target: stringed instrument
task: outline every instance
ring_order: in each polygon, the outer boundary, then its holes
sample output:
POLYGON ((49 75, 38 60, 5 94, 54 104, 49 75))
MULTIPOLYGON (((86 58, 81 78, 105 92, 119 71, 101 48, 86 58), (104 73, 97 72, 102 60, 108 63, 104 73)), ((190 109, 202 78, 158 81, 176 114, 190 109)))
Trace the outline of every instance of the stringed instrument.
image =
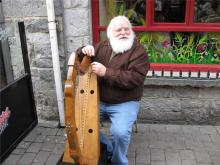
POLYGON ((64 89, 65 97, 65 123, 66 127, 67 141, 65 145, 65 149, 63 158, 62 162, 69 164, 92 165, 97 165, 99 161, 100 153, 100 148, 99 125, 99 99, 97 79, 96 74, 92 73, 91 66, 91 58, 86 56, 80 62, 78 55, 74 53, 72 53, 69 59, 68 64, 68 68, 67 79, 65 83, 65 91, 64 89))

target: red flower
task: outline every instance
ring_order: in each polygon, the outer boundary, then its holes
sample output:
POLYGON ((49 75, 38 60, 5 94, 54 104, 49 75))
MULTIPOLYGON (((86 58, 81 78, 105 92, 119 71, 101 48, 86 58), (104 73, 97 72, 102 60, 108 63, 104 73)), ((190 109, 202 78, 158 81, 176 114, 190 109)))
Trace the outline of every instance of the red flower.
POLYGON ((165 40, 162 44, 163 48, 164 48, 168 49, 170 46, 170 42, 167 40, 165 40))
POLYGON ((197 51, 200 52, 204 52, 206 49, 207 48, 207 44, 204 43, 202 44, 197 45, 197 51))

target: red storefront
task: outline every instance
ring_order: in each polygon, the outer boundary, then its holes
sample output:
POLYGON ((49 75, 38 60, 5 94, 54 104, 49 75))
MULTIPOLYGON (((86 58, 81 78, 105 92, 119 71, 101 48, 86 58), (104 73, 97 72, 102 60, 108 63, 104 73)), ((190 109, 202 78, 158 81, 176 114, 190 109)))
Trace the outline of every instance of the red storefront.
POLYGON ((106 38, 106 28, 111 18, 117 15, 125 15, 130 19, 137 37, 146 49, 150 58, 152 71, 156 71, 160 70, 163 71, 200 72, 210 72, 215 73, 214 78, 219 78, 220 65, 220 0, 214 0, 205 1, 201 0, 137 0, 139 1, 131 0, 115 0, 113 1, 109 0, 105 1, 101 0, 97 1, 96 0, 92 1, 92 8, 93 42, 96 43, 106 38))

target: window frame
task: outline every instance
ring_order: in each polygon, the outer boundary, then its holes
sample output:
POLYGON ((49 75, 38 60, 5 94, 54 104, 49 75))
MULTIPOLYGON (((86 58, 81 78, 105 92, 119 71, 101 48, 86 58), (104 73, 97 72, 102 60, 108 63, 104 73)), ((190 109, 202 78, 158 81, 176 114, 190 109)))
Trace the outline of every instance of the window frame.
MULTIPOLYGON (((145 26, 133 26, 133 30, 136 32, 140 31, 151 32, 149 31, 168 32, 216 32, 220 32, 220 23, 203 23, 193 22, 194 14, 194 6, 195 0, 186 0, 186 5, 185 22, 181 23, 169 23, 163 22, 159 23, 154 21, 154 0, 146 0, 146 21, 147 19, 146 24, 145 26)), ((93 44, 97 44, 100 40, 100 33, 106 31, 107 26, 100 26, 99 23, 99 0, 91 0, 92 12, 92 24, 93 40, 93 44)), ((200 65, 198 64, 186 64, 185 63, 186 67, 198 66, 198 71, 200 65)), ((155 66, 163 66, 163 63, 153 63, 152 68, 155 64, 155 66)), ((215 65, 216 67, 216 71, 220 69, 220 65, 215 65)), ((207 66, 207 72, 209 67, 208 66, 213 65, 211 64, 203 64, 207 66)), ((179 64, 175 65, 175 68, 178 69, 178 65, 179 64)))

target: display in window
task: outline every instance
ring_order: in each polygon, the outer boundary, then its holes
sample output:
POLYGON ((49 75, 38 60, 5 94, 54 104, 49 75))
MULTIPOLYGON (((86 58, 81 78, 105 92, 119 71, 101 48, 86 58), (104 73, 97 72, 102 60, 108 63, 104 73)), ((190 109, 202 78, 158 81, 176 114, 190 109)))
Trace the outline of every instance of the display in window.
POLYGON ((220 64, 220 33, 195 33, 163 32, 143 32, 141 33, 137 33, 138 38, 140 42, 145 48, 148 53, 151 62, 160 63, 171 63, 194 64, 220 64))
POLYGON ((194 15, 194 22, 209 23, 220 23, 220 0, 195 0, 195 4, 194 9, 195 10, 194 15))
POLYGON ((186 3, 186 0, 155 0, 154 7, 155 19, 154 17, 155 22, 159 22, 176 23, 181 23, 185 22, 186 3))
POLYGON ((100 21, 100 25, 104 26, 108 25, 109 21, 114 17, 120 15, 124 15, 129 18, 129 19, 133 26, 140 26, 145 25, 146 11, 146 0, 99 0, 99 9, 100 21))

